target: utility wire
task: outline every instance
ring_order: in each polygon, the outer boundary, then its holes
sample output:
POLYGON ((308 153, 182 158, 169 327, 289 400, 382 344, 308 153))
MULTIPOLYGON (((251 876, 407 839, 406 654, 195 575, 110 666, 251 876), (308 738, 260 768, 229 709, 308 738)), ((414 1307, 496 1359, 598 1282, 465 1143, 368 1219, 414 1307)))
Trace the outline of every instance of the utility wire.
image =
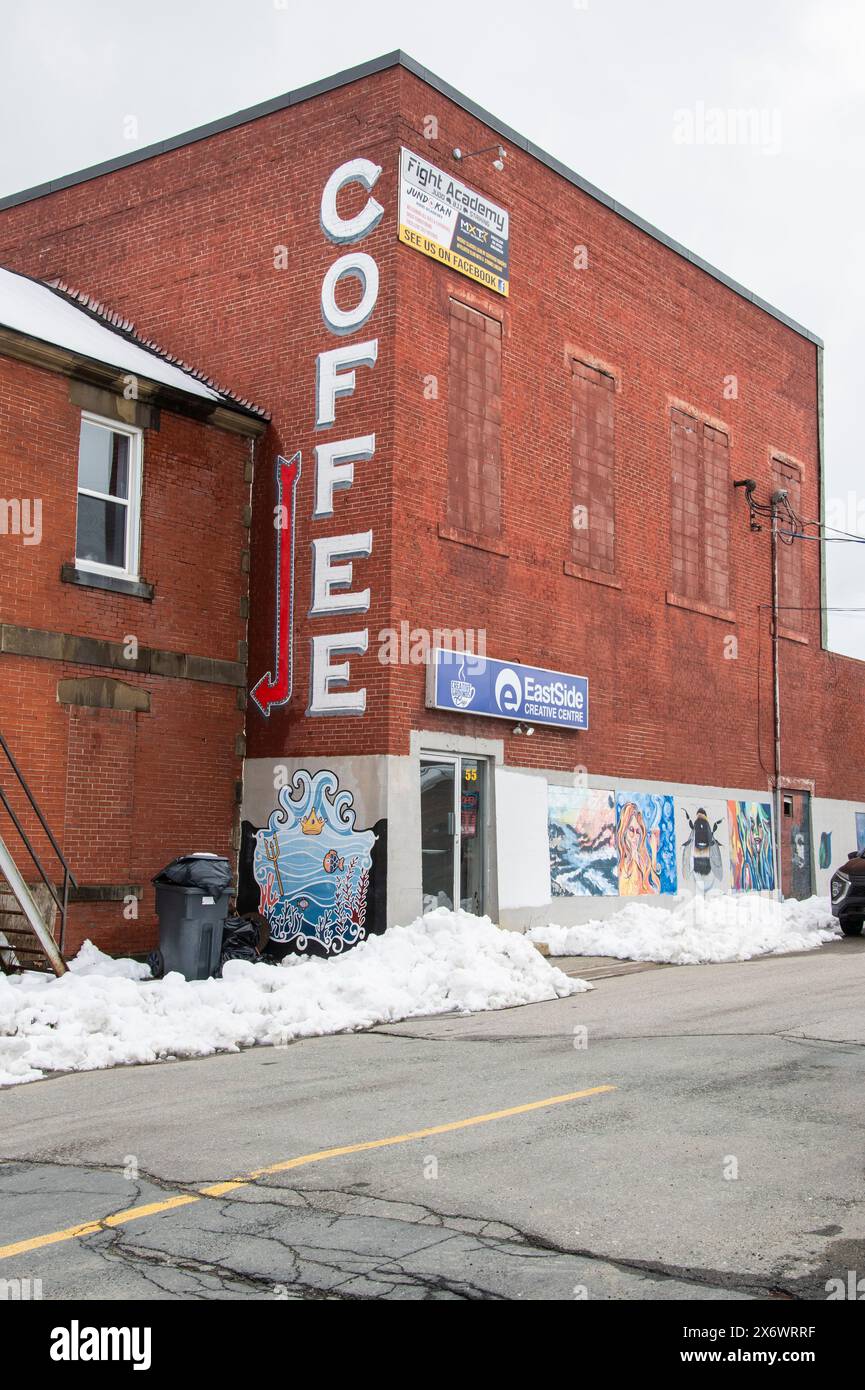
POLYGON ((834 543, 845 544, 856 544, 865 545, 865 537, 852 537, 848 538, 837 536, 830 537, 809 535, 802 532, 787 532, 778 530, 779 538, 800 539, 826 544, 834 543))
POLYGON ((857 541, 865 541, 865 536, 858 533, 852 533, 839 528, 834 527, 822 521, 809 519, 800 521, 802 526, 817 526, 824 530, 829 530, 834 532, 838 536, 850 538, 857 541))

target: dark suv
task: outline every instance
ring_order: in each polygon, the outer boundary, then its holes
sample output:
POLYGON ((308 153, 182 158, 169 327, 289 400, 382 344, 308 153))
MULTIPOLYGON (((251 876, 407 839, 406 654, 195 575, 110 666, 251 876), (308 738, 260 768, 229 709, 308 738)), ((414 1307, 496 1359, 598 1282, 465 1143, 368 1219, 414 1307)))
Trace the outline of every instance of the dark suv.
POLYGON ((845 936, 853 936, 861 934, 865 917, 865 849, 852 851, 847 862, 833 874, 830 886, 832 913, 837 918, 845 936))

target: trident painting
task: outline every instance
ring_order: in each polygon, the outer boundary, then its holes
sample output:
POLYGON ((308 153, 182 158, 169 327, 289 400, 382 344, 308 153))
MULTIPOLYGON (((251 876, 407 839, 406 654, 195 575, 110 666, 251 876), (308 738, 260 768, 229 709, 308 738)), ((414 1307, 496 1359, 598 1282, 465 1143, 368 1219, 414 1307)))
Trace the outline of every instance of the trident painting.
POLYGON ((289 944, 294 950, 303 951, 313 946, 316 954, 336 955, 364 939, 372 852, 376 837, 372 830, 356 830, 352 792, 339 789, 339 779, 332 770, 321 770, 314 775, 301 768, 293 774, 291 787, 283 787, 266 826, 257 831, 252 871, 260 892, 260 910, 270 924, 270 941, 289 944))

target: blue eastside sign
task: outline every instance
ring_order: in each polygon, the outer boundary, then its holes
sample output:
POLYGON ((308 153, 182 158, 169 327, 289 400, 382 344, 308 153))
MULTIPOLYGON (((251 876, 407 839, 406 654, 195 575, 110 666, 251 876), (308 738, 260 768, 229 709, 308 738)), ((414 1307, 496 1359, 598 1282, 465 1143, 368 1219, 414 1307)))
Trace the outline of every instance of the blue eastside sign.
POLYGON ((588 681, 587 677, 436 648, 431 652, 427 703, 431 707, 448 711, 581 730, 588 730, 589 708, 588 681))

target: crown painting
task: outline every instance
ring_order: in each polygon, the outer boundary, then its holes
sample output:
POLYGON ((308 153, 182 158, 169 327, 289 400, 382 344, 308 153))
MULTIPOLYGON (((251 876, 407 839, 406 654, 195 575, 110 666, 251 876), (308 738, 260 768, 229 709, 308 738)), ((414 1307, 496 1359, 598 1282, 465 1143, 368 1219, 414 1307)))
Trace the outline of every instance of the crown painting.
POLYGON ((254 876, 260 892, 260 910, 270 924, 270 941, 287 944, 294 950, 336 955, 366 936, 367 901, 375 833, 371 830, 356 831, 352 792, 339 789, 339 779, 333 771, 325 769, 313 774, 298 768, 290 784, 279 791, 277 808, 271 813, 267 825, 257 832, 254 859, 254 876))

